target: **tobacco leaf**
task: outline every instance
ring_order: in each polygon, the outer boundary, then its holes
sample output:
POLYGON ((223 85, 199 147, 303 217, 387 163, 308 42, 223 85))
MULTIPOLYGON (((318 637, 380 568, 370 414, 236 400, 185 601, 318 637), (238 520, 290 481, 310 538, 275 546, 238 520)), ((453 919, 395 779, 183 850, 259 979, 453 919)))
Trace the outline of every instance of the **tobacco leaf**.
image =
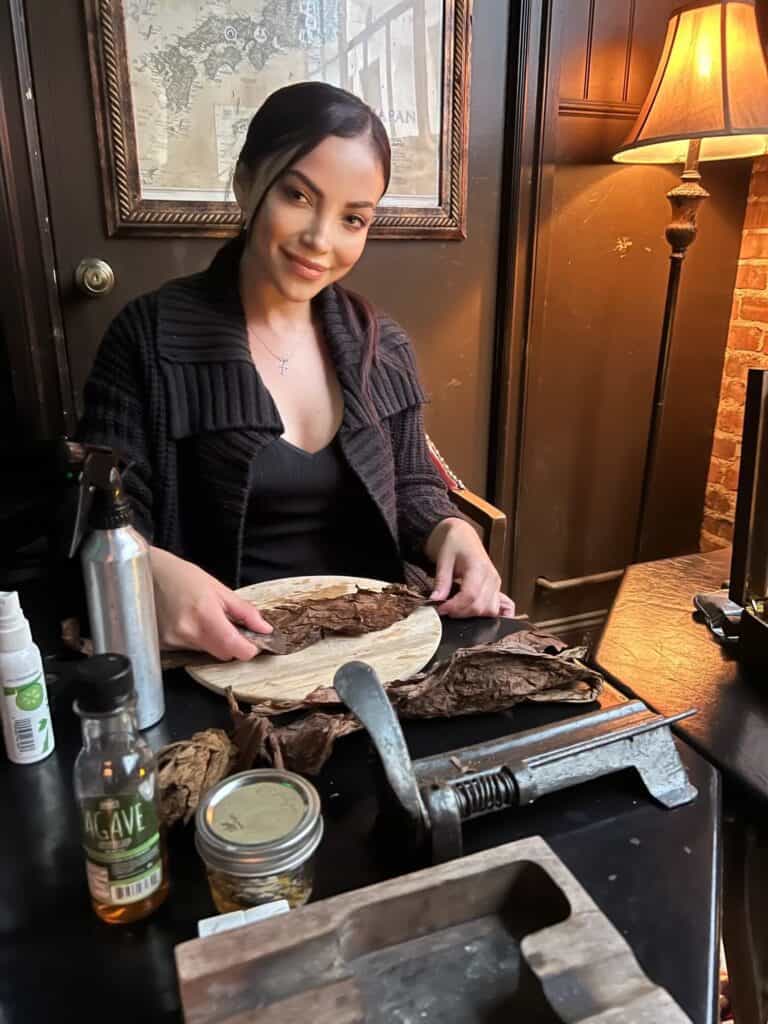
POLYGON ((168 827, 181 820, 186 824, 193 816, 203 794, 231 772, 238 756, 238 749, 223 729, 208 729, 196 733, 189 739, 173 743, 161 748, 157 755, 161 818, 168 827))
POLYGON ((312 691, 303 698, 299 699, 279 699, 265 698, 249 705, 251 712, 261 715, 268 716, 280 715, 305 709, 313 709, 326 708, 331 711, 337 710, 342 704, 341 700, 333 687, 321 686, 312 691))
POLYGON ((282 758, 284 767, 292 771, 314 775, 319 773, 331 754, 336 740, 363 728, 356 717, 350 714, 339 714, 331 715, 318 712, 309 715, 289 725, 275 728, 273 734, 273 741, 282 758))
MULTIPOLYGON (((588 701, 596 699, 603 686, 601 675, 583 664, 586 648, 569 649, 559 639, 530 631, 521 631, 490 644, 458 649, 449 659, 410 679, 391 683, 385 688, 397 712, 403 718, 447 717, 505 710, 522 701, 588 701)), ((298 704, 264 701, 243 713, 229 690, 228 695, 235 728, 234 740, 241 751, 240 769, 259 763, 282 764, 297 772, 316 775, 330 755, 335 739, 361 728, 354 716, 342 712, 343 706, 333 688, 320 687, 298 704), (268 716, 299 708, 312 712, 288 725, 276 726, 268 716)))
POLYGON ((266 764, 304 774, 316 775, 321 770, 331 753, 336 739, 363 728, 352 714, 327 714, 319 712, 307 715, 289 724, 278 726, 267 717, 254 712, 242 712, 230 688, 227 689, 227 696, 233 723, 233 740, 240 752, 237 770, 242 771, 266 764))
MULTIPOLYGON (((256 647, 257 652, 282 655, 295 653, 312 645, 327 636, 357 636, 384 629, 405 618, 428 601, 424 595, 402 584, 389 584, 379 592, 361 587, 352 592, 333 598, 307 598, 272 606, 262 611, 262 617, 274 627, 273 634, 259 634, 235 624, 241 635, 256 647)), ((163 670, 181 667, 201 667, 212 663, 212 656, 205 652, 186 650, 161 652, 161 662, 163 670)))
POLYGON ((423 595, 402 584, 390 584, 381 591, 359 588, 354 592, 333 598, 312 598, 273 606, 263 610, 262 615, 273 627, 284 646, 284 653, 293 653, 309 646, 328 636, 357 636, 384 629, 407 617, 427 600, 423 595))
MULTIPOLYGON (((523 630, 492 643, 458 649, 451 658, 437 663, 429 671, 401 680, 385 683, 385 689, 402 691, 400 697, 389 694, 396 706, 410 695, 409 686, 419 686, 418 694, 440 680, 442 686, 450 688, 463 678, 473 679, 467 688, 481 701, 489 700, 490 706, 478 709, 482 711, 500 710, 511 705, 508 696, 539 701, 553 700, 586 701, 594 699, 603 684, 600 675, 582 664, 581 660, 586 656, 586 648, 570 648, 558 638, 530 630, 523 630), (558 665, 549 664, 552 658, 557 659, 558 665), (495 685, 498 689, 497 697, 492 696, 495 685), (478 683, 476 676, 483 676, 478 683)), ((318 687, 300 700, 264 699, 250 706, 253 712, 264 716, 277 715, 303 709, 332 709, 343 704, 332 687, 318 687)), ((456 696, 442 713, 455 715, 477 713, 467 708, 462 690, 457 690, 456 696)))
POLYGON ((431 669, 407 680, 390 683, 387 694, 401 717, 425 718, 477 714, 506 709, 526 699, 584 701, 594 700, 602 689, 602 676, 581 662, 587 651, 583 648, 567 649, 561 642, 548 637, 545 644, 541 635, 527 631, 507 636, 493 643, 458 650, 446 661, 440 662, 431 669), (552 640, 557 653, 546 653, 553 648, 552 640))

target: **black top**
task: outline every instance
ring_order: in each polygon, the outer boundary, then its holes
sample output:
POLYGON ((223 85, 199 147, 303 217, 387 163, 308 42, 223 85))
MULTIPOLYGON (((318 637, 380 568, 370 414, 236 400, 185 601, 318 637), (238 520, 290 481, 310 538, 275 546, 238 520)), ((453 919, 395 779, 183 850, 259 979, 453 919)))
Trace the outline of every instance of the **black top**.
POLYGON ((384 522, 374 503, 344 458, 337 435, 324 449, 311 453, 279 437, 259 452, 252 465, 250 495, 244 532, 241 577, 243 585, 298 575, 343 574, 395 581, 401 578, 396 561, 388 557, 384 522))

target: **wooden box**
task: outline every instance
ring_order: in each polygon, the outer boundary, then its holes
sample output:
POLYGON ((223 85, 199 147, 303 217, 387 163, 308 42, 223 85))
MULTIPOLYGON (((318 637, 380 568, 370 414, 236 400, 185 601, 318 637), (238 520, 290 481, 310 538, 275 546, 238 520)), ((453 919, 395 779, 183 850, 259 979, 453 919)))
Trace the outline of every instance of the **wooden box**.
POLYGON ((579 1022, 594 1024, 691 1024, 666 991, 654 985, 641 970, 627 943, 543 840, 536 836, 320 902, 247 927, 182 944, 175 949, 182 1002, 187 1024, 362 1024, 508 1024, 512 1021, 579 1022))

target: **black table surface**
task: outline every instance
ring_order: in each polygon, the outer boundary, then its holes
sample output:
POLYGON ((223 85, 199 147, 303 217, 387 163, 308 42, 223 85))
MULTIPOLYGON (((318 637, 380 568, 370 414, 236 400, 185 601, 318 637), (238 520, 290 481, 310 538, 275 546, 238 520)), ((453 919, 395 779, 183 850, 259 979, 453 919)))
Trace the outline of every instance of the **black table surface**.
MULTIPOLYGON (((0 766, 0 807, 5 827, 0 832, 0 1020, 5 1024, 34 1024, 45 1021, 173 1022, 182 1020, 173 957, 173 946, 196 935, 196 921, 214 913, 202 865, 193 848, 192 828, 174 830, 170 838, 171 894, 163 907, 149 919, 127 927, 103 924, 90 909, 71 782, 72 765, 79 746, 79 727, 65 690, 57 695, 53 687, 53 717, 58 749, 38 766, 0 766)), ((720 839, 718 826, 720 801, 718 772, 682 743, 681 754, 700 796, 688 806, 666 811, 650 800, 633 772, 625 772, 542 798, 532 806, 479 819, 464 828, 467 854, 529 835, 542 835, 628 941, 651 980, 667 988, 696 1024, 712 1024, 716 1019, 720 839)), ((376 813, 372 753, 363 733, 342 739, 318 780, 327 832, 318 854, 314 898, 323 898, 380 880, 392 873, 377 859, 369 833, 376 813)), ((406 739, 415 758, 596 709, 596 705, 530 705, 509 713, 405 724, 406 739)), ((167 675, 167 717, 147 734, 154 748, 207 727, 228 725, 225 702, 178 672, 167 675)), ((490 641, 520 624, 478 620, 445 623, 441 655, 460 645, 490 641)))
POLYGON ((595 655, 595 663, 624 691, 639 697, 660 713, 673 714, 695 706, 699 713, 679 723, 674 729, 722 771, 725 780, 736 783, 749 796, 768 800, 768 678, 739 664, 735 648, 719 645, 704 623, 694 617, 693 595, 720 590, 730 571, 730 548, 714 552, 634 565, 627 569, 595 655))

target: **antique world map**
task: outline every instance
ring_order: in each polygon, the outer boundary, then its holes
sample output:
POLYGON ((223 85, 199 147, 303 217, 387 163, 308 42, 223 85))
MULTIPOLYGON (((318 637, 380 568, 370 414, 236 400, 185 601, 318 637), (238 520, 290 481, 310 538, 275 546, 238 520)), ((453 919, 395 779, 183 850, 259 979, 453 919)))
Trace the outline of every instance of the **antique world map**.
POLYGON ((385 204, 423 206, 438 202, 440 118, 440 86, 442 66, 443 0, 250 0, 246 4, 226 0, 123 0, 126 43, 143 199, 230 201, 233 170, 251 117, 269 93, 286 84, 315 78, 345 87, 363 97, 382 117, 393 144, 393 177, 385 204))

